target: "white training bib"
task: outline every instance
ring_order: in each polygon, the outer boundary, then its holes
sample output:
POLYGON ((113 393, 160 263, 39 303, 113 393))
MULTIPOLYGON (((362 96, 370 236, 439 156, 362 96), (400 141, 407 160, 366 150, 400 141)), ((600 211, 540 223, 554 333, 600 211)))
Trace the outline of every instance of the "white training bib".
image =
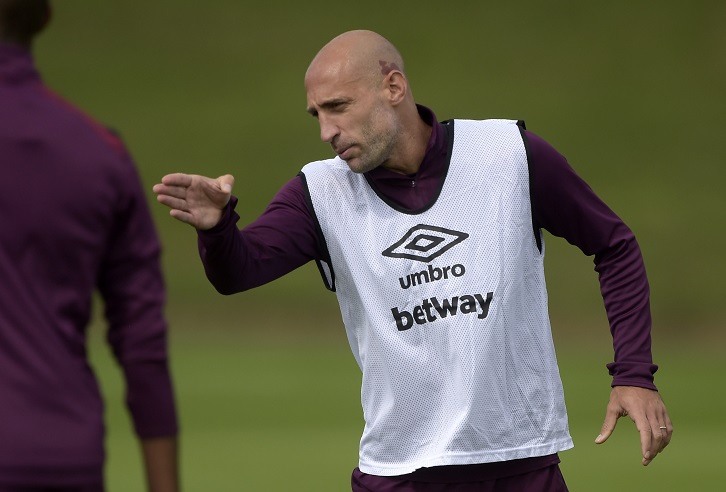
POLYGON ((316 218, 329 253, 329 260, 320 264, 326 283, 337 295, 350 346, 362 372, 362 402, 365 424, 360 446, 360 468, 364 473, 387 476, 406 474, 422 467, 493 462, 547 455, 572 447, 562 388, 550 331, 542 253, 538 247, 539 231, 533 231, 526 152, 517 122, 506 120, 455 120, 450 164, 440 195, 428 209, 412 212, 398 208, 378 196, 363 175, 351 172, 345 162, 338 158, 307 164, 302 171, 316 218))

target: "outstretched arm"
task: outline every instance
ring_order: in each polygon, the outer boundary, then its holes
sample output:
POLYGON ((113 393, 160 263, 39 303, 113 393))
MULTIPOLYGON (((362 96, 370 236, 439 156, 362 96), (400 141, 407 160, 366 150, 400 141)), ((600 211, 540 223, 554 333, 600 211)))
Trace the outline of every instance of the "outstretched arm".
POLYGON ((212 228, 219 222, 224 208, 230 199, 234 180, 233 175, 225 175, 215 179, 197 175, 176 173, 164 176, 161 183, 154 185, 153 190, 159 202, 171 208, 170 215, 175 218, 200 230, 206 230, 212 228))
POLYGON ((208 278, 219 292, 226 295, 250 289, 274 280, 311 261, 322 257, 321 248, 313 217, 306 201, 306 195, 302 179, 298 175, 288 181, 276 194, 264 211, 256 220, 239 230, 236 225, 240 217, 235 210, 239 202, 234 195, 223 212, 220 222, 213 228, 206 230, 197 230, 200 255, 208 278))
POLYGON ((673 426, 667 413, 666 408, 658 392, 646 388, 623 386, 617 386, 612 389, 604 423, 600 433, 594 441, 598 444, 602 444, 610 437, 620 417, 629 416, 634 423, 640 435, 642 457, 642 464, 646 466, 669 444, 673 431, 673 426))

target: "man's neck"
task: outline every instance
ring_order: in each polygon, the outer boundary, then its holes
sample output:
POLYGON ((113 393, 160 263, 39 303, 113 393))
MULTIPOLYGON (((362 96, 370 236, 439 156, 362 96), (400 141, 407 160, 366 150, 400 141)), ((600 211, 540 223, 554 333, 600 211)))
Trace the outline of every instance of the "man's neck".
POLYGON ((416 115, 411 117, 412 121, 408 123, 404 122, 404 125, 412 129, 402 134, 399 149, 388 161, 382 164, 382 167, 396 173, 406 175, 412 175, 417 173, 425 156, 432 132, 432 125, 423 119, 425 113, 417 112, 416 115))

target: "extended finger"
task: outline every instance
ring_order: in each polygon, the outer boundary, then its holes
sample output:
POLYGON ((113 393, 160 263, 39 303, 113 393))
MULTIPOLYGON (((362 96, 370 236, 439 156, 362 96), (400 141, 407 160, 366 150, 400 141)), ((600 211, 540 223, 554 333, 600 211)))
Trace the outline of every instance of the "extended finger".
POLYGON ((161 181, 164 185, 173 186, 178 186, 187 187, 192 184, 193 176, 188 174, 180 173, 174 173, 163 176, 161 181))
POLYGON ((672 435, 673 427, 664 406, 661 403, 648 417, 648 421, 650 425, 652 434, 650 452, 650 457, 648 462, 652 461, 669 443, 672 435))
POLYGON ((193 217, 190 213, 177 209, 172 209, 169 214, 174 218, 184 223, 188 224, 193 225, 193 217))
POLYGON ((657 451, 659 445, 653 445, 656 439, 656 435, 659 431, 657 421, 655 418, 649 420, 644 413, 638 411, 628 414, 635 425, 640 437, 642 459, 642 463, 645 467, 651 462, 657 451))
POLYGON ((648 421, 648 427, 647 431, 650 435, 650 442, 648 447, 643 456, 644 456, 643 465, 647 466, 656 456, 661 451, 664 446, 665 431, 667 427, 660 424, 659 420, 654 419, 648 421))
POLYGON ((153 190, 156 194, 160 196, 164 195, 182 199, 186 197, 188 188, 181 186, 175 186, 167 185, 162 183, 154 185, 153 190))
POLYGON ((188 211, 188 205, 186 200, 167 195, 161 194, 157 196, 157 201, 173 209, 174 210, 178 210, 186 212, 188 211))
POLYGON ((650 447, 647 455, 644 455, 643 464, 647 466, 652 461, 659 455, 668 444, 669 439, 668 434, 668 426, 664 425, 658 425, 656 422, 657 428, 655 426, 651 427, 651 434, 650 447), (644 457, 648 455, 648 459, 644 457))
POLYGON ((643 458, 643 465, 647 466, 669 443, 672 427, 666 414, 665 418, 654 418, 647 420, 647 426, 641 434, 641 440, 646 434, 650 434, 650 443, 646 450, 644 447, 643 458))
POLYGON ((607 409, 605 420, 601 428, 600 434, 596 437, 595 442, 596 444, 600 444, 604 442, 609 438, 613 431, 616 425, 619 416, 617 412, 613 411, 609 408, 607 409))

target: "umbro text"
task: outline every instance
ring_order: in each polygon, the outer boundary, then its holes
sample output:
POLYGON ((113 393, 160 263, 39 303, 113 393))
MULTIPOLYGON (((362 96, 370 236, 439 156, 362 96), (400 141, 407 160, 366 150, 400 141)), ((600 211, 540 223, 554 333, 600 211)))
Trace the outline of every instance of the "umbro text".
POLYGON ((400 286, 405 289, 418 285, 452 277, 461 277, 467 272, 464 266, 460 264, 456 264, 452 266, 434 267, 428 264, 428 268, 417 273, 408 274, 406 277, 400 277, 399 282, 400 286))

